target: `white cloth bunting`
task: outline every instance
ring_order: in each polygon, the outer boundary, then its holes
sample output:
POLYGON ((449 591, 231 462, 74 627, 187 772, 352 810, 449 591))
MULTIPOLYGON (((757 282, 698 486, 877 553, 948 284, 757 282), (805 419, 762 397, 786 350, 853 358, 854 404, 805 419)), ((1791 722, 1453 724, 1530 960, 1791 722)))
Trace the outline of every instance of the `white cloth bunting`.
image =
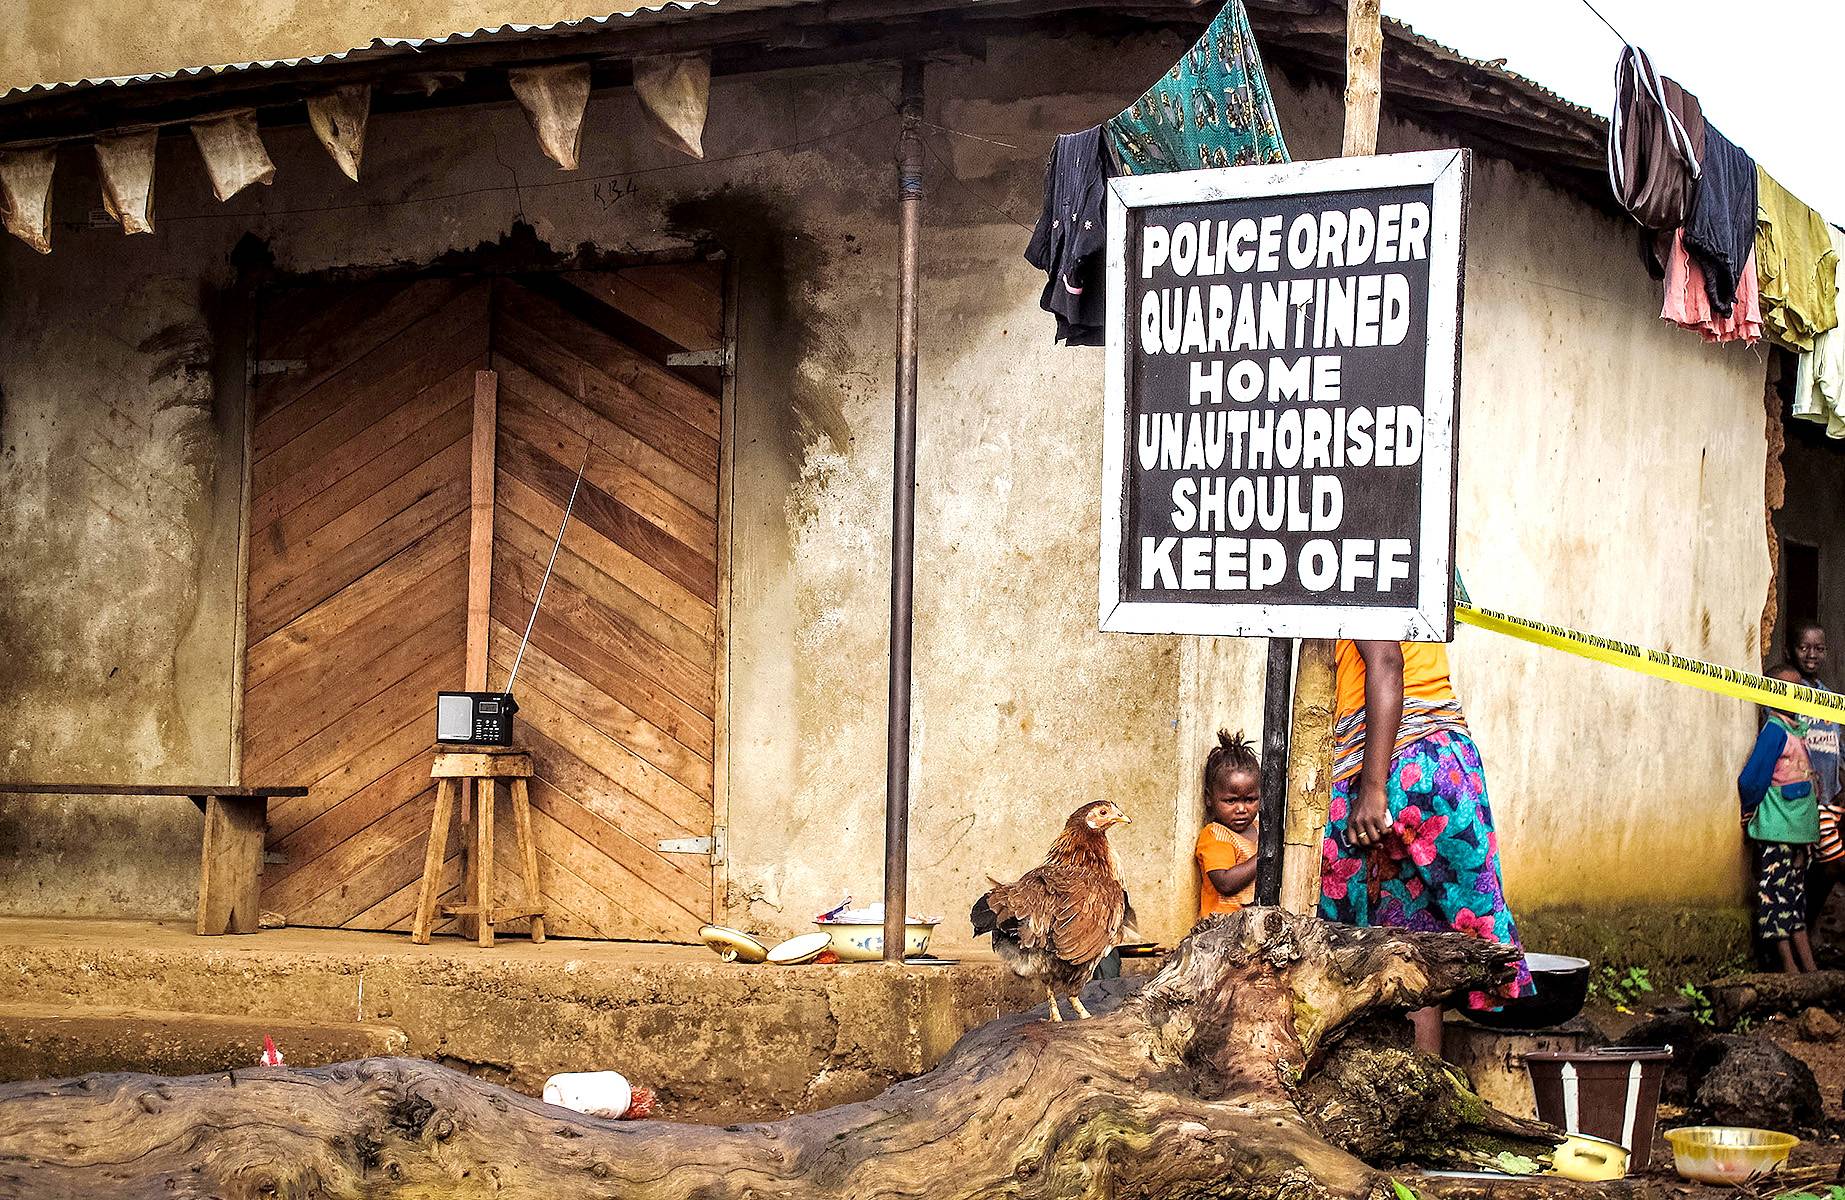
POLYGON ((578 168, 583 120, 590 89, 590 68, 587 62, 511 70, 509 81, 537 136, 543 152, 567 171, 578 168))
POLYGON ((95 146, 105 208, 109 215, 120 223, 126 234, 153 233, 151 205, 159 129, 151 128, 97 139, 95 146))
POLYGON ((268 185, 274 180, 275 168, 262 141, 253 109, 245 109, 222 114, 192 123, 191 130, 200 150, 217 199, 224 202, 252 184, 268 185))
POLYGON ((307 100, 307 106, 310 123, 314 133, 345 175, 352 181, 358 181, 371 100, 370 85, 352 85, 307 100))
POLYGON ((50 253, 49 225, 51 184, 56 158, 56 147, 45 147, 0 151, 0 221, 8 231, 42 254, 50 253))
POLYGON ((655 124, 658 139, 669 147, 698 159, 703 159, 702 137, 708 110, 710 78, 710 57, 708 53, 659 56, 637 60, 632 65, 635 92, 655 124))

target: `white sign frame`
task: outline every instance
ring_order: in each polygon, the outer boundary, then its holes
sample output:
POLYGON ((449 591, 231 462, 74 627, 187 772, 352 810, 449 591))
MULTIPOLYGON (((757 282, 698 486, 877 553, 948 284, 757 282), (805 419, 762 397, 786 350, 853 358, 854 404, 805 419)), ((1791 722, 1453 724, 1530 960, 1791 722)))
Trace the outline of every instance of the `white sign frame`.
POLYGON ((1334 638, 1444 642, 1452 639, 1453 578, 1464 255, 1469 163, 1466 149, 1443 150, 1123 177, 1110 181, 1107 202, 1106 285, 1106 372, 1099 628, 1106 632, 1216 636, 1334 638), (1122 594, 1121 561, 1131 463, 1128 452, 1128 340, 1134 333, 1126 313, 1129 219, 1132 210, 1190 203, 1432 184, 1426 360, 1424 383, 1424 470, 1419 569, 1413 605, 1388 606, 1132 601, 1122 594))

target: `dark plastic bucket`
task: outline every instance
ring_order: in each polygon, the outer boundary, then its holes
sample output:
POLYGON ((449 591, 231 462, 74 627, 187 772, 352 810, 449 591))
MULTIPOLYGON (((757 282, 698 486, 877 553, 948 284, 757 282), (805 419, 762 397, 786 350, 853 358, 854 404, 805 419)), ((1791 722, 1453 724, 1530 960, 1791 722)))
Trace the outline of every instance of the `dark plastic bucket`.
POLYGON ((1671 1048, 1614 1046, 1579 1052, 1536 1052, 1525 1056, 1540 1120, 1571 1133, 1581 1133, 1621 1144, 1630 1151, 1630 1171, 1642 1170, 1650 1165, 1662 1077, 1672 1055, 1671 1048))

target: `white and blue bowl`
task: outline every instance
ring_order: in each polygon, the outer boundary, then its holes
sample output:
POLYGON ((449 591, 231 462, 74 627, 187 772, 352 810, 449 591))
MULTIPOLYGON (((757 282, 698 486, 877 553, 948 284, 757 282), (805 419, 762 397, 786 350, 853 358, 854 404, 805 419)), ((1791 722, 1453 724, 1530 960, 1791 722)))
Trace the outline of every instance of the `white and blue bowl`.
MULTIPOLYGON (((841 961, 860 962, 881 960, 884 956, 884 929, 883 924, 827 922, 815 922, 816 928, 827 932, 831 937, 830 948, 841 961)), ((905 957, 924 955, 936 923, 911 920, 906 924, 905 957)))

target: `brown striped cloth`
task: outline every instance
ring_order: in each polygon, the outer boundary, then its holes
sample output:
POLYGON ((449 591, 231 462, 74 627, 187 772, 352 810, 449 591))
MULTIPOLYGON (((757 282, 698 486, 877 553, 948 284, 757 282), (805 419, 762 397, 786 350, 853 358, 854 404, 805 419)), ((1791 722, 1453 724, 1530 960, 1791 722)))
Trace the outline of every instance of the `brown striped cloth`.
MULTIPOLYGON (((1459 700, 1433 701, 1406 698, 1393 754, 1398 753, 1413 742, 1440 732, 1447 732, 1470 735, 1459 700)), ((1347 713, 1337 721, 1334 731, 1334 781, 1344 779, 1358 772, 1362 766, 1366 734, 1365 710, 1362 706, 1347 713)))

